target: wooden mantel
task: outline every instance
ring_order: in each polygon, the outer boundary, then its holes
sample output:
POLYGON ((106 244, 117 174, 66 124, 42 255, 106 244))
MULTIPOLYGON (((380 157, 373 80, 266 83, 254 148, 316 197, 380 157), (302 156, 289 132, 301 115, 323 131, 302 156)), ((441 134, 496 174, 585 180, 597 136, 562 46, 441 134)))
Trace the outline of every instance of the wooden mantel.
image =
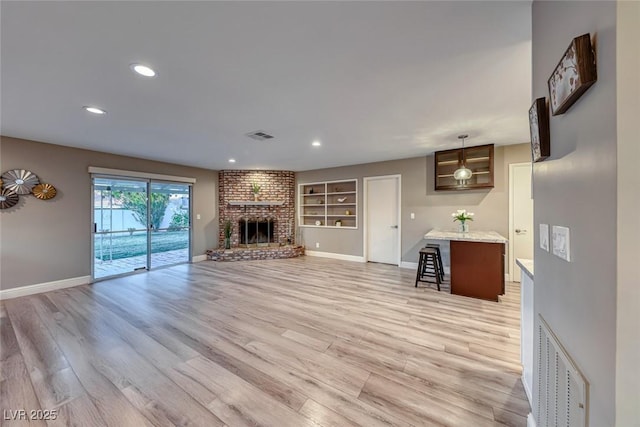
POLYGON ((234 206, 280 206, 284 204, 284 201, 228 201, 229 205, 234 206))

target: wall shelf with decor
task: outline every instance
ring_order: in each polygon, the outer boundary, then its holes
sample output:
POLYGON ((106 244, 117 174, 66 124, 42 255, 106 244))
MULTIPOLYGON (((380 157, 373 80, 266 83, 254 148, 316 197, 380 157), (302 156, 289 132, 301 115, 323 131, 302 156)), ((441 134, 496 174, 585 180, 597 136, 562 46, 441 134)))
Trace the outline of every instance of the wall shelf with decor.
POLYGON ((494 144, 485 145, 434 152, 435 162, 434 172, 435 178, 435 190, 463 190, 485 188, 494 188, 494 144), (454 172, 463 165, 472 171, 472 175, 470 179, 463 181, 456 180, 454 177, 454 172))
POLYGON ((303 184, 299 184, 299 226, 304 227, 341 228, 355 229, 358 227, 357 218, 357 179, 329 181, 303 184))

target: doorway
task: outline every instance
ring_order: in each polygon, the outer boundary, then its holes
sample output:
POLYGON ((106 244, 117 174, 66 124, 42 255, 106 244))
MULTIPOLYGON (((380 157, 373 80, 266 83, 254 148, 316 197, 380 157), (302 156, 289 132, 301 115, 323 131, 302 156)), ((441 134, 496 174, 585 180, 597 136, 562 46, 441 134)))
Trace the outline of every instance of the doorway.
POLYGON ((401 251, 401 226, 400 222, 401 214, 401 175, 391 175, 390 176, 364 177, 364 257, 366 261, 397 265, 400 265, 401 251))
POLYGON ((93 196, 92 275, 94 280, 98 280, 144 270, 188 262, 191 258, 191 185, 182 183, 153 181, 144 179, 101 176, 93 176, 92 190, 93 196))
POLYGON ((533 255, 534 245, 532 183, 531 179, 532 171, 532 164, 528 162, 526 163, 509 164, 509 185, 510 197, 509 246, 509 269, 511 281, 520 282, 521 278, 521 268, 515 264, 516 258, 533 259, 533 255))

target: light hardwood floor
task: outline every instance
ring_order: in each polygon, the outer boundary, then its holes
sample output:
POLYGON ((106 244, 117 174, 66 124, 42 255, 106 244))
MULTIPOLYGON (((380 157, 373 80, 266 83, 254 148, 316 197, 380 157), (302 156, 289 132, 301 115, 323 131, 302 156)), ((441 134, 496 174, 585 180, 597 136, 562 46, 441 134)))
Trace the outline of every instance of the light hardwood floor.
MULTIPOLYGON (((48 425, 109 426, 356 426, 486 426, 503 425, 524 426, 529 408, 520 379, 519 348, 519 287, 508 283, 507 295, 498 303, 455 296, 423 287, 414 289, 414 271, 390 266, 305 257, 295 259, 228 263, 204 262, 1 302, 1 407, 4 419, 9 410, 57 409, 58 417, 48 425)), ((46 423, 3 420, 1 425, 42 425, 46 423)))

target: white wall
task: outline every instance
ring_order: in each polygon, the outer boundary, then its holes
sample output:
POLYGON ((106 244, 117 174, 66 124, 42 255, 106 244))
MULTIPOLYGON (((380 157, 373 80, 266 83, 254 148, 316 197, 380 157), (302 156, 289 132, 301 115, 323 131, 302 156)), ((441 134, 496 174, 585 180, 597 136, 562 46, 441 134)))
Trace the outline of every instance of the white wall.
POLYGON ((640 274, 638 268, 640 257, 640 230, 634 217, 640 210, 640 175, 638 171, 638 162, 640 158, 640 71, 640 2, 618 1, 617 22, 617 127, 618 149, 617 155, 618 167, 618 206, 617 287, 616 386, 616 426, 640 426, 640 338, 638 330, 640 323, 640 274))
POLYGON ((589 32, 595 41, 597 55, 598 81, 563 115, 550 118, 551 158, 534 165, 534 227, 541 223, 570 227, 571 233, 571 263, 540 249, 537 233, 534 254, 535 270, 534 311, 541 313, 585 376, 590 385, 589 426, 613 426, 615 422, 616 316, 616 214, 617 210, 616 183, 616 2, 550 2, 533 2, 532 19, 533 99, 548 95, 547 80, 573 38, 589 32))

